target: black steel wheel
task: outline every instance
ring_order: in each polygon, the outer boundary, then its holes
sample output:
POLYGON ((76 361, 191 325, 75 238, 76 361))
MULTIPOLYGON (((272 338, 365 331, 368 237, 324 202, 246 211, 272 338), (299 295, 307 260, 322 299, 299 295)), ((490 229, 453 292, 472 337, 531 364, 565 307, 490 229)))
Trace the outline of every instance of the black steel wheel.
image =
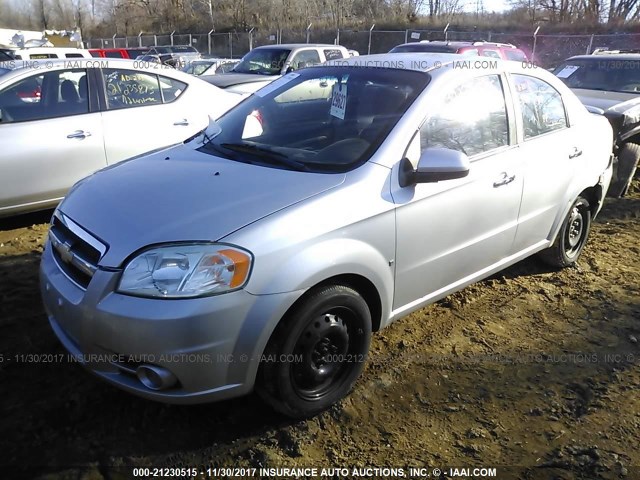
POLYGON ((584 197, 578 197, 571 207, 563 223, 559 233, 553 245, 539 253, 540 258, 550 265, 561 268, 570 266, 576 263, 586 243, 589 234, 591 223, 591 212, 589 203, 584 197))
POLYGON ((348 394, 362 370, 367 357, 371 336, 371 316, 367 303, 357 291, 345 285, 332 285, 321 287, 311 292, 296 305, 281 322, 273 333, 262 358, 256 390, 270 405, 283 414, 295 418, 310 417, 325 410, 348 394))

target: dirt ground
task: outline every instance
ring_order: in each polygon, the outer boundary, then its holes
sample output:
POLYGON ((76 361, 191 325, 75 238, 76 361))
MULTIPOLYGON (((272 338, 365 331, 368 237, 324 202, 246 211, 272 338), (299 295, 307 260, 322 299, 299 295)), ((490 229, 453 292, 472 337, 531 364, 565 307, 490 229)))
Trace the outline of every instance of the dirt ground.
POLYGON ((274 413, 254 396, 221 403, 189 407, 167 406, 139 399, 100 381, 70 362, 45 363, 40 354, 65 354, 49 327, 40 303, 37 278, 38 262, 50 212, 0 222, 0 413, 0 478, 87 479, 130 479, 132 470, 118 466, 190 466, 346 468, 363 467, 393 467, 410 476, 409 468, 427 467, 419 476, 434 478, 433 468, 441 469, 441 478, 454 478, 451 468, 497 468, 497 478, 583 479, 640 479, 640 230, 640 195, 636 192, 627 198, 609 201, 593 226, 590 241, 577 267, 554 272, 533 257, 406 318, 375 335, 367 367, 351 395, 331 410, 308 421, 292 422, 274 413))

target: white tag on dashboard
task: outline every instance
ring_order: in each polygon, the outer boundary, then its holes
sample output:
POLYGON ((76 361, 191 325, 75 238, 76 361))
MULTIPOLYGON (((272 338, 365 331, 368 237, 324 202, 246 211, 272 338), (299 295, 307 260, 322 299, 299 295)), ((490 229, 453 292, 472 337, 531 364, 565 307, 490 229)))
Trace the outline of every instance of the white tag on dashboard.
POLYGON ((567 78, 577 71, 580 67, 576 65, 567 65, 560 71, 556 74, 557 77, 562 78, 567 78))
POLYGON ((345 116, 347 96, 347 84, 337 83, 333 87, 332 101, 331 104, 330 115, 338 118, 344 120, 345 116))

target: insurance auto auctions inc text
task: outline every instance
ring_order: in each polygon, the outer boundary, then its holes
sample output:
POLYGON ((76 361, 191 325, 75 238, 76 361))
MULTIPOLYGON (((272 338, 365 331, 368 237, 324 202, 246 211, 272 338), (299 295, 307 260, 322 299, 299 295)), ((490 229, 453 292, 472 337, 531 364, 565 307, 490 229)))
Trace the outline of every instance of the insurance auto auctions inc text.
POLYGON ((371 479, 376 478, 440 478, 442 474, 449 478, 458 477, 464 478, 469 477, 477 478, 484 477, 497 477, 497 468, 444 468, 444 469, 424 467, 392 468, 388 467, 318 468, 313 467, 307 468, 288 468, 278 467, 256 468, 243 468, 241 472, 235 469, 222 467, 207 471, 212 475, 224 478, 232 478, 236 477, 249 478, 255 477, 262 478, 363 478, 371 479))

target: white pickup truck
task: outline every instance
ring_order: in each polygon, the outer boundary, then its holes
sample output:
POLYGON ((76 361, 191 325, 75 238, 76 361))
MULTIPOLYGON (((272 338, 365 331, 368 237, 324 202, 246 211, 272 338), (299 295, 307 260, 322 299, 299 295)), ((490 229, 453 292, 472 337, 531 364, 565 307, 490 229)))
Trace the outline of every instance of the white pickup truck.
POLYGON ((252 93, 284 74, 312 65, 317 65, 328 61, 351 57, 351 53, 344 47, 339 45, 325 44, 278 44, 258 47, 248 52, 236 66, 229 72, 222 75, 201 75, 200 78, 218 87, 234 93, 252 93))

